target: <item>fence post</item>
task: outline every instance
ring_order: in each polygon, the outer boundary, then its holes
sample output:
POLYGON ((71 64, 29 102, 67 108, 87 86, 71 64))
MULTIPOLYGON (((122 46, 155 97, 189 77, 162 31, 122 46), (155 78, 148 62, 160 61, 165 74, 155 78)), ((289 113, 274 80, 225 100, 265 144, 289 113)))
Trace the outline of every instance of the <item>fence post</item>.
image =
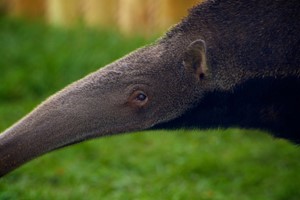
POLYGON ((69 26, 74 24, 80 20, 82 11, 81 8, 81 1, 79 0, 44 0, 46 1, 47 15, 47 19, 49 23, 53 25, 64 26, 69 26))
POLYGON ((160 3, 159 21, 159 25, 161 29, 165 29, 174 24, 179 22, 182 18, 188 14, 188 9, 197 4, 198 3, 202 2, 204 0, 161 0, 160 3))
POLYGON ((44 0, 2 0, 3 2, 1 3, 6 4, 5 6, 8 11, 9 15, 17 17, 33 18, 37 18, 44 17, 45 13, 45 4, 44 0))
POLYGON ((107 27, 116 26, 117 20, 118 4, 118 0, 108 0, 110 1, 104 0, 84 0, 83 10, 83 14, 84 20, 87 24, 87 25, 95 27, 107 27))
POLYGON ((155 15, 157 3, 159 1, 147 0, 119 0, 119 4, 118 23, 120 29, 123 33, 128 34, 133 33, 137 33, 146 35, 152 32, 155 25, 155 15))

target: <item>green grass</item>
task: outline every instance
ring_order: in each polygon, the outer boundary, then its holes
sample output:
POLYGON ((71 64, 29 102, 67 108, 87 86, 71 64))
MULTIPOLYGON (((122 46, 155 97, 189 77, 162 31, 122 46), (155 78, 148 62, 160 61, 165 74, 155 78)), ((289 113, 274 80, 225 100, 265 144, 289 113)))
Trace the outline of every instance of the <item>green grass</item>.
MULTIPOLYGON (((237 129, 232 128, 225 130, 209 130, 205 131, 191 130, 163 131, 151 131, 101 138, 72 146, 50 153, 28 163, 0 180, 0 200, 23 199, 160 199, 201 199, 205 200, 216 199, 263 200, 267 199, 278 200, 298 200, 300 196, 300 148, 283 140, 275 140, 263 132, 237 129)), ((70 30, 63 30, 49 27, 39 24, 0 18, 0 132, 9 126, 28 112, 49 95, 94 70, 151 41, 137 37, 131 38, 124 38, 115 32, 88 30, 81 27, 70 30)))

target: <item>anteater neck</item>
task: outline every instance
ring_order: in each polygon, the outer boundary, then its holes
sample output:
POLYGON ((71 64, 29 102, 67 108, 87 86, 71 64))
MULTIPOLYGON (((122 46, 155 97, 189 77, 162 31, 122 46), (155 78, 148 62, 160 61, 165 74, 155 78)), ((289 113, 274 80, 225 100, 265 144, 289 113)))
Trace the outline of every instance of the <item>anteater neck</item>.
POLYGON ((211 128, 222 127, 224 128, 231 127, 256 128, 269 131, 275 136, 280 137, 287 138, 295 142, 300 143, 300 130, 299 126, 300 122, 300 80, 295 77, 288 77, 279 79, 268 77, 270 78, 248 80, 231 91, 220 91, 210 92, 204 95, 205 96, 198 105, 180 117, 172 121, 160 125, 154 128, 211 128))

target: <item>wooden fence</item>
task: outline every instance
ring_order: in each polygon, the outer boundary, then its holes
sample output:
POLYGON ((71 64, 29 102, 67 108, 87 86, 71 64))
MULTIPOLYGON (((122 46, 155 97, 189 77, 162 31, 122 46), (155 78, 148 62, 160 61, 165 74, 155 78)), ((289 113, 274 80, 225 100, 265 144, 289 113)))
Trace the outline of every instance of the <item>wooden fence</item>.
POLYGON ((0 0, 0 10, 6 14, 17 17, 36 18, 41 18, 51 24, 59 26, 71 26, 79 22, 86 24, 87 26, 98 27, 116 27, 125 34, 137 33, 144 34, 151 34, 157 32, 165 31, 170 26, 176 23, 187 14, 187 9, 195 5, 203 0, 0 0))

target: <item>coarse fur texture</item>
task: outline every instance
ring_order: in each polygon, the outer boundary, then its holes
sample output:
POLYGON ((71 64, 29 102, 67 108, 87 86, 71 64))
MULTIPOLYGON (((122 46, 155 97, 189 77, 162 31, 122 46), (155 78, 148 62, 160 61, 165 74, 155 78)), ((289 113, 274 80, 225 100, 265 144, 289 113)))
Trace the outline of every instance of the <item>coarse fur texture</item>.
POLYGON ((197 128, 208 128, 238 126, 246 128, 255 128, 267 130, 275 136, 286 138, 300 144, 300 103, 300 52, 299 48, 300 16, 300 3, 296 1, 273 0, 257 1, 216 0, 205 2, 191 9, 190 14, 155 43, 134 52, 68 86, 48 99, 10 128, 0 135, 0 177, 31 159, 58 148, 92 138, 101 136, 147 129, 188 127, 197 128))
POLYGON ((193 35, 200 35, 207 45, 207 60, 210 74, 212 74, 214 89, 205 93, 197 105, 180 117, 167 123, 159 125, 154 128, 173 128, 177 127, 196 128, 230 127, 235 126, 247 128, 259 128, 265 130, 278 137, 286 138, 296 143, 300 143, 300 131, 299 125, 300 101, 300 39, 299 35, 300 27, 300 13, 296 10, 300 10, 300 2, 292 1, 243 1, 208 1, 192 9, 188 18, 184 19, 179 25, 166 34, 166 38, 172 38, 183 32, 187 32, 193 35))

